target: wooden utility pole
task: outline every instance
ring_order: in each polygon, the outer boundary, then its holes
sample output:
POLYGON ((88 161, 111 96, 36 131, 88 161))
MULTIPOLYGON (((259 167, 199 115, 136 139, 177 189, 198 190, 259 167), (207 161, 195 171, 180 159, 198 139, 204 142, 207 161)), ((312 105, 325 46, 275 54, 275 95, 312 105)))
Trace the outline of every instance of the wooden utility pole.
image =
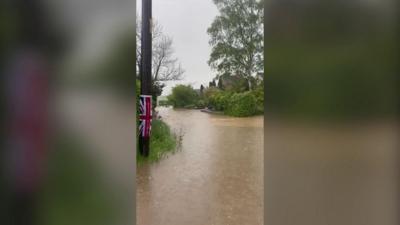
POLYGON ((143 156, 147 157, 150 152, 149 145, 150 135, 152 106, 151 103, 151 97, 152 60, 152 35, 151 31, 152 21, 152 0, 142 0, 142 28, 141 51, 142 55, 141 60, 141 97, 140 95, 141 109, 140 119, 141 121, 141 133, 139 139, 139 144, 140 152, 143 156))

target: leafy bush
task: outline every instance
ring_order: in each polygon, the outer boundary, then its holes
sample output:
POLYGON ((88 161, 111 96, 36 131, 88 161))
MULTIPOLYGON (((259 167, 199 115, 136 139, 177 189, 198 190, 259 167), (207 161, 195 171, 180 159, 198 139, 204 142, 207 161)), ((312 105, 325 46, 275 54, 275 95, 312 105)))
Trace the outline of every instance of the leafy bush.
POLYGON ((199 100, 198 100, 196 104, 196 108, 202 108, 206 107, 206 103, 205 100, 201 99, 199 100))
POLYGON ((191 105, 194 106, 198 100, 199 98, 198 94, 197 93, 193 88, 192 86, 188 85, 177 85, 172 89, 172 93, 167 97, 169 102, 173 105, 174 108, 183 108, 191 105))
POLYGON ((253 93, 251 92, 246 92, 242 93, 236 93, 232 95, 229 99, 229 102, 224 112, 228 115, 242 117, 248 116, 255 115, 257 111, 257 100, 253 93))
POLYGON ((203 95, 203 97, 205 101, 206 106, 211 107, 213 106, 210 104, 214 103, 210 101, 213 101, 211 100, 212 96, 219 92, 220 92, 222 91, 217 88, 213 87, 208 87, 210 88, 205 89, 203 95))
POLYGON ((214 110, 220 111, 224 111, 225 114, 233 116, 250 116, 258 114, 262 114, 264 111, 264 94, 263 85, 258 85, 255 90, 244 92, 236 93, 229 91, 224 91, 214 88, 215 87, 207 88, 204 92, 204 103, 210 108, 214 110))
POLYGON ((209 97, 209 106, 214 109, 220 111, 224 111, 227 107, 230 101, 230 96, 231 98, 232 94, 231 92, 226 92, 220 91, 215 93, 209 97))
POLYGON ((256 109, 256 113, 263 113, 264 111, 264 90, 261 88, 259 88, 253 91, 250 92, 254 95, 254 96, 256 99, 256 106, 257 104, 256 109))

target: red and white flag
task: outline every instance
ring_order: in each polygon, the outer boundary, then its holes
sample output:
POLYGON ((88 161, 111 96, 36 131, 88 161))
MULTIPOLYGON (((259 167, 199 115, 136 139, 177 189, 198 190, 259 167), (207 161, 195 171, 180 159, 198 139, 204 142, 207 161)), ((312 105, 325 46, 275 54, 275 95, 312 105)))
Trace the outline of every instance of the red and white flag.
POLYGON ((150 95, 140 95, 140 112, 139 119, 140 123, 139 127, 139 131, 142 136, 142 137, 147 138, 150 136, 151 127, 152 115, 152 96, 150 95))

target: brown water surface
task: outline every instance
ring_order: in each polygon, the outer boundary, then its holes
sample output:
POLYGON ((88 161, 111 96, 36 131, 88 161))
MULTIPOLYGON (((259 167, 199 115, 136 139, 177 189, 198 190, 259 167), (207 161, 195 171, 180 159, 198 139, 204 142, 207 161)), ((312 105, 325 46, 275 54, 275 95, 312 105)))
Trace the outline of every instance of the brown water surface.
MULTIPOLYGON (((264 117, 238 118, 207 114, 194 110, 175 110, 163 108, 159 110, 164 119, 178 134, 183 133, 181 150, 158 163, 138 167, 136 180, 137 186, 137 225, 259 225, 264 223, 270 225, 399 225, 399 151, 398 144, 399 130, 398 122, 385 120, 358 122, 354 121, 319 124, 281 120, 267 114, 265 131, 262 126, 264 117), (263 149, 263 139, 265 143, 265 153, 263 149)), ((106 175, 110 187, 121 195, 121 210, 128 209, 131 214, 132 197, 126 194, 131 193, 134 170, 132 162, 135 143, 133 138, 135 130, 135 109, 131 102, 120 101, 108 93, 95 93, 70 92, 57 102, 60 104, 59 111, 67 128, 72 130, 90 146, 87 152, 98 162, 102 169, 98 174, 106 175)))
POLYGON ((213 115, 194 110, 174 110, 166 108, 160 108, 160 114, 176 133, 183 134, 181 150, 157 163, 141 165, 137 170, 137 225, 144 225, 245 225, 263 225, 263 116, 244 118, 235 118, 219 115, 213 115))

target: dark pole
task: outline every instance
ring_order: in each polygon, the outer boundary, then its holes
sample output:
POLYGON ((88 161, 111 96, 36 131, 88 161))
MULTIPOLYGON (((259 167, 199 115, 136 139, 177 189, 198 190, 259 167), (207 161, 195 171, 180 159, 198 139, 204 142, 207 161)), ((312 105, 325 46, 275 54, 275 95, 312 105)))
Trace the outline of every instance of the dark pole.
MULTIPOLYGON (((151 66, 152 60, 152 36, 151 31, 152 9, 152 0, 142 0, 142 31, 141 50, 142 54, 141 63, 141 95, 151 95, 151 88, 152 64, 151 66)), ((143 156, 148 157, 150 149, 149 148, 149 143, 150 135, 140 135, 139 143, 141 152, 143 156)), ((151 111, 147 113, 151 113, 151 111)))

